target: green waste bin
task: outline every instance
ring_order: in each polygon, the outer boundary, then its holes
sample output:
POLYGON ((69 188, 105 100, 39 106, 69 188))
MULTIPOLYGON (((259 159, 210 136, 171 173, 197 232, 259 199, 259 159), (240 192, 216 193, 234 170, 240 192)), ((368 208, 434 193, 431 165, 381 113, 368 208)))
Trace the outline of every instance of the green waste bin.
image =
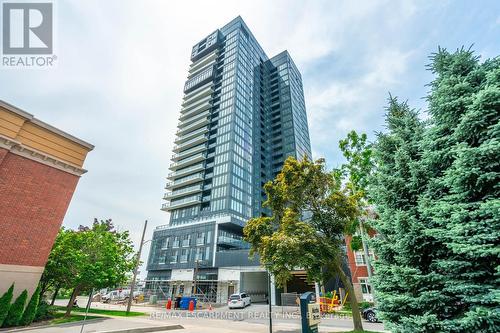
POLYGON ((157 295, 151 295, 149 301, 150 304, 157 304, 158 298, 157 300, 157 295))

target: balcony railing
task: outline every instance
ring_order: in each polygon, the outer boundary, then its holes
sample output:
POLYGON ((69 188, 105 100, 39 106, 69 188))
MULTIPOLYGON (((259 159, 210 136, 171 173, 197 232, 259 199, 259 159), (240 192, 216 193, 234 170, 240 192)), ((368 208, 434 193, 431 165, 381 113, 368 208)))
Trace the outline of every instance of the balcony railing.
POLYGON ((185 159, 183 159, 177 162, 175 162, 170 165, 170 169, 173 170, 175 170, 181 167, 189 165, 189 164, 198 162, 204 160, 206 155, 205 153, 200 153, 195 155, 194 155, 185 159))
POLYGON ((201 183, 200 185, 196 185, 174 191, 165 193, 164 198, 166 200, 171 200, 174 198, 184 195, 199 192, 203 189, 201 183))
POLYGON ((205 101, 205 102, 195 106, 196 107, 190 107, 185 109, 181 109, 181 115, 179 118, 180 121, 183 121, 203 112, 210 108, 211 104, 210 104, 209 100, 205 101))
POLYGON ((206 127, 202 127, 204 128, 201 128, 177 137, 174 142, 177 144, 180 144, 197 136, 198 135, 206 133, 208 130, 208 128, 206 127))
POLYGON ((194 103, 202 99, 206 99, 206 97, 210 97, 210 96, 213 92, 213 90, 211 86, 213 82, 210 82, 206 84, 197 88, 184 96, 184 101, 182 104, 183 108, 194 103))
POLYGON ((206 144, 201 145, 197 146, 196 146, 192 148, 185 150, 176 154, 173 154, 171 159, 174 161, 179 161, 177 160, 183 159, 190 156, 191 155, 202 151, 206 149, 206 144))
POLYGON ((208 136, 206 135, 199 135, 199 136, 192 139, 184 142, 175 146, 174 146, 173 150, 174 152, 178 152, 181 150, 189 148, 195 146, 204 142, 208 141, 208 136))
POLYGON ((201 196, 197 195, 199 196, 194 196, 174 201, 167 202, 162 205, 162 210, 166 210, 167 211, 172 210, 178 208, 185 207, 201 203, 201 196))
POLYGON ((189 176, 178 179, 174 181, 169 182, 166 184, 166 188, 169 189, 182 186, 187 185, 191 183, 195 183, 195 182, 203 180, 203 173, 201 172, 189 176))
POLYGON ((179 130, 175 133, 179 136, 189 132, 190 131, 196 129, 205 125, 209 123, 209 121, 207 117, 209 113, 210 112, 203 112, 199 118, 202 118, 190 123, 192 122, 181 122, 178 126, 179 130))
POLYGON ((201 163, 200 163, 184 169, 182 169, 178 171, 172 172, 168 174, 168 178, 170 179, 184 176, 185 175, 199 171, 204 169, 204 165, 201 163))

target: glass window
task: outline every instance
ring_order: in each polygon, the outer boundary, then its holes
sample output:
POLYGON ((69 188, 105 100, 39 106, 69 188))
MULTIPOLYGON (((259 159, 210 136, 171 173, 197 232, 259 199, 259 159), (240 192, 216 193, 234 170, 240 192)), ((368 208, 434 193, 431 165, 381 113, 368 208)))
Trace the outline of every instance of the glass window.
POLYGON ((368 282, 368 278, 358 278, 359 284, 360 282, 361 289, 363 294, 370 294, 372 293, 371 286, 368 282))
POLYGON ((173 251, 170 259, 170 263, 177 263, 178 255, 178 250, 174 250, 176 251, 173 251))

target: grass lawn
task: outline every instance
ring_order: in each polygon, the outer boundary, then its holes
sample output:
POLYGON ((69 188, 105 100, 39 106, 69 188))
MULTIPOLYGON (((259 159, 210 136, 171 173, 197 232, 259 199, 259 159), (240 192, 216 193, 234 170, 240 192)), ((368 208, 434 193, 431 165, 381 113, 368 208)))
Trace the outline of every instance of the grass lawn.
POLYGON ((340 315, 348 316, 352 316, 352 312, 347 310, 341 310, 333 312, 333 314, 340 315))
POLYGON ((379 333, 381 332, 369 331, 365 331, 354 330, 350 331, 336 332, 331 332, 334 333, 379 333))
MULTIPOLYGON (((52 319, 46 322, 46 323, 51 325, 60 324, 79 321, 83 320, 85 317, 85 315, 78 314, 74 314, 70 315, 70 317, 65 318, 63 312, 59 312, 55 313, 55 318, 52 319)), ((96 316, 92 316, 88 315, 86 319, 88 320, 92 319, 101 318, 103 317, 96 316)))
MULTIPOLYGON (((90 308, 88 312, 88 313, 97 314, 101 314, 115 316, 127 316, 127 315, 126 311, 118 310, 112 310, 98 309, 90 308)), ((128 315, 129 316, 142 316, 147 314, 143 312, 138 312, 130 311, 128 315)), ((73 311, 74 312, 85 312, 86 310, 85 308, 75 307, 74 306, 73 311)), ((59 310, 66 310, 66 307, 62 306, 56 306, 55 308, 59 310)))

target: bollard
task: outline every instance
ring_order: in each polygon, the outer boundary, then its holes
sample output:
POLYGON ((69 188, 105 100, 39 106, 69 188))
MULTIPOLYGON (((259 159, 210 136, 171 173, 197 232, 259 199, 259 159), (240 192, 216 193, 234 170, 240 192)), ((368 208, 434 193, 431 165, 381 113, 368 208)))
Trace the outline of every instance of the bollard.
POLYGON ((172 305, 172 301, 171 298, 168 298, 168 300, 166 304, 166 309, 169 310, 170 310, 172 305))
POLYGON ((189 302, 189 310, 191 313, 194 309, 194 300, 191 299, 189 302))

